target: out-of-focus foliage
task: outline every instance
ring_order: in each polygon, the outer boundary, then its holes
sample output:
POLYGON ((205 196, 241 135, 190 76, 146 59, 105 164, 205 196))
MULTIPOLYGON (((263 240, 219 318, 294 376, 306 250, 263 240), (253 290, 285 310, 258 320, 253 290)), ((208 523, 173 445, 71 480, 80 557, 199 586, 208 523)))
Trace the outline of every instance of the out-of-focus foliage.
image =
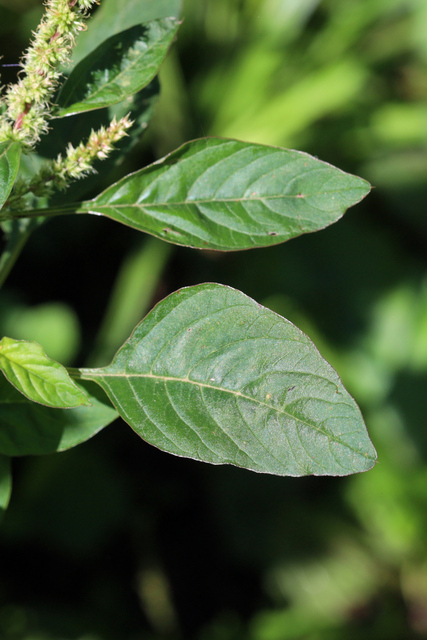
MULTIPOLYGON (((27 339, 30 322, 40 332, 40 307, 52 323, 53 309, 58 308, 57 327, 50 332, 70 335, 69 344, 51 345, 73 359, 80 344, 79 365, 88 352, 96 362, 106 362, 130 324, 151 302, 184 285, 214 280, 237 288, 290 319, 310 335, 360 405, 380 458, 373 471, 346 479, 288 479, 265 477, 229 468, 208 467, 166 456, 145 445, 118 423, 81 447, 63 454, 15 462, 13 500, 1 523, 2 571, 0 578, 0 637, 9 640, 329 640, 419 639, 427 637, 427 226, 424 208, 427 192, 427 4, 422 0, 186 0, 178 43, 161 71, 162 93, 152 128, 126 161, 125 171, 134 170, 191 138, 213 134, 302 149, 370 181, 376 187, 370 196, 331 228, 267 250, 224 255, 200 253, 177 247, 156 261, 157 284, 151 280, 145 263, 154 246, 144 246, 130 231, 113 229, 108 221, 54 221, 36 233, 1 299, 0 324, 10 327, 21 309, 27 339), (115 315, 112 303, 101 337, 96 337, 117 272, 114 301, 123 291, 131 318, 115 315), (90 274, 83 267, 98 244, 104 248, 90 274), (45 285, 24 295, 33 270, 45 285), (68 296, 57 304, 58 281, 68 296)), ((38 16, 39 5, 1 1, 2 50, 10 46, 7 62, 14 62, 38 16)))

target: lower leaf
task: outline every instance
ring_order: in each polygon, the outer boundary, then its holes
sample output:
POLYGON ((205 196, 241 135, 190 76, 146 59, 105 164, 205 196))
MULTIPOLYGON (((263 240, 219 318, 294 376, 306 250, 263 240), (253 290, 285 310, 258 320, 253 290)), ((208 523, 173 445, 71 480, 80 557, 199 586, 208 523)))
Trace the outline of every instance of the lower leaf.
POLYGON ((216 284, 206 284, 180 290, 159 303, 138 326, 108 367, 100 369, 81 369, 81 375, 100 384, 120 414, 143 439, 168 452, 215 464, 231 464, 256 471, 281 475, 345 475, 370 469, 376 461, 376 452, 369 438, 358 406, 345 389, 338 375, 322 357, 310 339, 291 323, 238 291, 216 284))
POLYGON ((35 454, 46 454, 71 448, 89 439, 118 417, 118 415, 99 386, 87 381, 79 381, 77 384, 80 390, 86 394, 90 400, 91 406, 66 409, 55 409, 31 402, 4 379, 0 375, 0 454, 12 456, 35 454))

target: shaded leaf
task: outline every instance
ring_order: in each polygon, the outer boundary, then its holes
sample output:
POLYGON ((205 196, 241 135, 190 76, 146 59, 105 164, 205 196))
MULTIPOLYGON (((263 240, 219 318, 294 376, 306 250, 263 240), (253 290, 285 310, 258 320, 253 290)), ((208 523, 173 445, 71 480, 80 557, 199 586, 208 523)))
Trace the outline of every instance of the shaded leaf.
POLYGON ((216 284, 205 284, 180 290, 159 303, 138 326, 108 367, 100 369, 81 369, 82 376, 101 384, 122 417, 148 442, 170 453, 216 464, 227 463, 257 471, 281 475, 344 475, 367 470, 373 466, 376 455, 357 405, 344 388, 338 375, 322 357, 310 339, 291 323, 236 290, 216 284))
POLYGON ((21 151, 21 147, 20 143, 7 141, 0 143, 0 209, 2 208, 8 197, 11 191, 19 170, 21 151))
POLYGON ((76 384, 84 394, 90 399, 91 405, 68 409, 55 409, 31 402, 6 381, 4 377, 0 375, 0 412, 1 418, 0 441, 0 453, 15 456, 33 454, 45 454, 68 449, 86 441, 117 418, 117 413, 112 407, 105 394, 99 386, 87 381, 80 381, 76 384))
POLYGON ((370 185, 362 179, 344 172, 303 152, 225 139, 209 138, 189 142, 161 160, 119 181, 92 200, 82 203, 79 211, 100 214, 173 243, 204 249, 235 250, 274 245, 305 233, 322 229, 340 218, 347 208, 359 202, 370 191, 370 185))
POLYGON ((159 19, 144 25, 138 25, 113 36, 104 42, 94 51, 79 63, 63 86, 57 98, 58 109, 53 113, 56 118, 102 108, 121 102, 144 88, 156 75, 179 26, 179 22, 173 18, 159 19))
POLYGON ((34 342, 15 340, 4 336, 0 342, 0 367, 8 381, 31 401, 54 407, 67 408, 91 404, 86 396, 71 379, 65 367, 47 357, 40 345, 34 342))
POLYGON ((74 65, 85 57, 107 38, 133 26, 161 18, 173 17, 177 18, 181 15, 182 0, 144 0, 144 3, 139 0, 103 0, 102 4, 90 21, 88 30, 79 34, 76 47, 73 52, 73 59, 74 65))
POLYGON ((0 520, 9 503, 12 487, 12 482, 11 469, 10 458, 6 456, 0 455, 0 520))

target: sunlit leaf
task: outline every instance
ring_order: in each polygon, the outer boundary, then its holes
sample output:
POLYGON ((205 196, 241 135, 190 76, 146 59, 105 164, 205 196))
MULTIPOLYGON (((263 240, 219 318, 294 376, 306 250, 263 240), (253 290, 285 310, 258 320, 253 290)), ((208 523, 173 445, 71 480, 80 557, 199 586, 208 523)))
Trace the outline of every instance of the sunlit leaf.
POLYGON ((0 369, 11 384, 31 401, 54 407, 67 408, 90 404, 85 394, 71 379, 67 371, 62 365, 47 357, 40 345, 34 342, 14 340, 5 336, 0 342, 0 369))
POLYGON ((60 117, 107 107, 120 102, 144 88, 156 75, 179 26, 179 22, 173 18, 166 18, 135 26, 108 39, 79 63, 63 86, 57 98, 58 109, 53 114, 60 117))
POLYGON ((14 142, 7 141, 0 143, 0 208, 2 208, 8 197, 11 191, 19 169, 21 150, 21 144, 14 142))
POLYGON ((108 367, 100 369, 81 369, 81 375, 100 384, 122 417, 148 442, 170 453, 216 464, 227 463, 257 471, 281 475, 344 475, 367 470, 373 466, 376 455, 357 405, 344 388, 338 375, 322 357, 310 339, 291 323, 236 290, 218 284, 205 284, 180 290, 159 303, 138 326, 108 367))
POLYGON ((84 202, 78 211, 100 214, 173 243, 200 248, 224 250, 235 250, 274 245, 305 233, 322 229, 339 219, 347 208, 359 202, 370 191, 370 185, 364 180, 344 172, 303 152, 225 139, 208 138, 189 142, 161 160, 117 182, 91 201, 84 202))
POLYGON ((0 413, 1 417, 0 440, 0 454, 6 454, 11 456, 43 454, 66 450, 79 444, 90 438, 117 418, 118 414, 112 407, 105 394, 99 386, 87 381, 79 381, 77 385, 90 400, 91 406, 84 406, 67 409, 57 409, 44 406, 30 401, 7 382, 4 377, 0 375, 0 413))

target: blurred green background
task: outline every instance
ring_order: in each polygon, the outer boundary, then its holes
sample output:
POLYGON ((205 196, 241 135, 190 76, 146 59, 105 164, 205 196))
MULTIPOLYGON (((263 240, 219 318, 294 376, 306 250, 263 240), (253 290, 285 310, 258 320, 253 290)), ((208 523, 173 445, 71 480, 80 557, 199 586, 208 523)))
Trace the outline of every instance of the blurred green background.
MULTIPOLYGON (((427 139, 427 3, 423 0, 185 0, 180 36, 161 72, 162 93, 150 128, 123 163, 122 172, 137 169, 191 138, 217 135, 300 149, 369 180, 375 187, 368 198, 328 229, 270 249, 229 254, 203 253, 160 243, 103 219, 86 217, 54 219, 35 233, 0 296, 0 330, 8 336, 39 340, 50 355, 69 365, 105 364, 151 305, 179 287, 212 280, 235 287, 293 321, 311 336, 360 405, 380 459, 373 471, 347 478, 275 478, 228 467, 213 467, 163 454, 142 441, 119 420, 87 443, 63 454, 14 460, 14 486, 11 504, 0 529, 0 640, 407 640, 427 637, 427 139)), ((43 11, 37 0, 0 0, 0 35, 3 63, 16 63, 43 11)), ((2 78, 7 82, 17 70, 6 67, 2 78)))

